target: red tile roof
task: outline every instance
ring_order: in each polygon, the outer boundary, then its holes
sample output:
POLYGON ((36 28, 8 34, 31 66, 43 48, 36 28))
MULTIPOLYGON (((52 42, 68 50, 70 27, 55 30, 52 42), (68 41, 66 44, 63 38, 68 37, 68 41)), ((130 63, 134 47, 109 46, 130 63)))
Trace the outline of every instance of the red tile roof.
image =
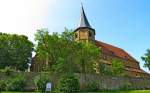
POLYGON ((132 60, 138 62, 136 60, 125 51, 123 49, 113 46, 109 44, 104 43, 100 41, 97 41, 96 39, 96 46, 97 46, 101 48, 103 53, 105 53, 116 56, 121 58, 126 59, 132 60))

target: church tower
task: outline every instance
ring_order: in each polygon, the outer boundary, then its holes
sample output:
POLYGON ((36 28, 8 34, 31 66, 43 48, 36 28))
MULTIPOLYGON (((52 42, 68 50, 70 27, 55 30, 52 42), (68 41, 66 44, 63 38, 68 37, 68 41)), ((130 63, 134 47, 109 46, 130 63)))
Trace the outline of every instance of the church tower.
POLYGON ((78 26, 75 30, 75 40, 81 42, 86 42, 89 43, 87 42, 95 43, 95 29, 93 29, 89 23, 84 10, 83 5, 82 5, 81 9, 81 13, 80 20, 78 26))

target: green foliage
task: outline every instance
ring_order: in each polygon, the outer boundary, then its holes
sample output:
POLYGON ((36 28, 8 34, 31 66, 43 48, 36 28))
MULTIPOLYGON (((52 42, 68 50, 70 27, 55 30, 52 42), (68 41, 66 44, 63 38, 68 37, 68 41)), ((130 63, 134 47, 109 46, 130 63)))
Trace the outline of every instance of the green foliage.
MULTIPOLYGON (((49 34, 47 29, 41 29, 43 30, 38 30, 36 34, 35 35, 35 39, 37 42, 38 43, 36 48, 37 58, 38 59, 45 60, 47 61, 44 61, 49 63, 49 67, 51 71, 53 71, 57 73, 65 73, 69 71, 70 72, 72 72, 72 68, 74 68, 72 64, 71 66, 71 61, 70 61, 74 54, 73 49, 73 42, 72 44, 73 40, 70 37, 70 35, 73 33, 65 32, 61 34, 61 35, 57 33, 49 34)), ((73 64, 73 61, 72 63, 73 64)))
POLYGON ((108 65, 103 63, 99 64, 99 70, 101 71, 99 71, 101 75, 115 76, 124 76, 125 75, 123 70, 124 66, 122 61, 119 59, 115 59, 117 58, 113 59, 112 60, 112 65, 108 65))
POLYGON ((76 42, 74 39, 74 32, 70 31, 67 29, 64 30, 66 31, 60 34, 57 33, 49 34, 47 29, 41 29, 40 31, 39 29, 35 35, 35 40, 37 41, 36 50, 37 57, 36 58, 38 61, 43 60, 48 63, 49 68, 50 68, 49 70, 56 73, 66 73, 81 72, 85 73, 85 72, 89 73, 90 72, 94 72, 95 70, 95 63, 98 57, 100 52, 98 48, 94 45, 89 43, 88 44, 76 42))
POLYGON ((95 92, 99 90, 99 82, 97 81, 91 81, 93 82, 89 82, 87 85, 87 91, 91 92, 95 91, 95 92))
POLYGON ((24 88, 26 80, 24 76, 22 75, 18 75, 20 76, 16 76, 8 79, 0 80, 0 88, 1 90, 14 91, 22 91, 24 88))
POLYGON ((4 69, 7 66, 9 66, 17 70, 23 70, 27 69, 28 65, 28 63, 32 62, 31 61, 33 48, 33 43, 30 41, 29 41, 27 37, 22 35, 10 34, 1 33, 0 36, 0 62, 1 66, 0 64, 0 69, 4 69))
POLYGON ((15 70, 10 67, 4 67, 6 68, 2 70, 2 74, 3 73, 6 75, 11 75, 11 73, 15 71, 15 70))
POLYGON ((46 86, 47 82, 50 82, 50 79, 48 75, 46 74, 41 74, 37 76, 36 76, 34 80, 34 82, 39 91, 45 91, 46 86))
POLYGON ((97 68, 96 63, 98 60, 100 56, 100 49, 95 46, 94 44, 90 43, 78 43, 78 51, 77 52, 78 56, 77 54, 78 58, 77 59, 79 63, 78 63, 82 73, 92 73, 96 72, 97 68))
POLYGON ((7 85, 7 90, 16 91, 22 91, 25 85, 26 80, 24 76, 20 75, 21 76, 18 76, 14 78, 8 80, 7 85))
POLYGON ((0 80, 0 91, 2 91, 6 90, 6 81, 4 80, 0 80))
POLYGON ((100 64, 99 65, 99 70, 101 71, 99 71, 101 75, 103 75, 112 76, 113 72, 112 71, 112 67, 106 64, 102 63, 100 64))
POLYGON ((67 75, 63 76, 60 80, 57 88, 57 92, 60 93, 77 93, 78 92, 80 87, 78 79, 74 78, 76 77, 72 75, 67 75))
POLYGON ((113 59, 112 62, 112 75, 116 76, 120 76, 123 75, 123 70, 124 66, 122 61, 118 59, 113 59))
POLYGON ((144 67, 147 67, 150 71, 150 49, 148 49, 146 54, 142 57, 141 57, 144 62, 145 60, 144 67))
POLYGON ((120 90, 130 90, 132 86, 132 84, 128 81, 127 81, 123 83, 124 84, 120 86, 120 90))

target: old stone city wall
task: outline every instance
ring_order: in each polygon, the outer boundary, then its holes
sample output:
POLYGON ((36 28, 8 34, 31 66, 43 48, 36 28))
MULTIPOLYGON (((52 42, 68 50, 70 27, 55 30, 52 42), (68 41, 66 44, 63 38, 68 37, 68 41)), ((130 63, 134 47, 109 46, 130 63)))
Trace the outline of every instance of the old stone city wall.
MULTIPOLYGON (((124 89, 122 90, 127 89, 150 89, 150 77, 119 77, 103 76, 95 74, 86 74, 86 77, 85 74, 81 74, 77 73, 74 75, 79 79, 80 83, 81 90, 85 90, 88 89, 87 85, 88 87, 91 83, 92 88, 93 87, 96 85, 97 86, 99 90, 109 90, 124 89)), ((34 78, 41 73, 28 72, 24 72, 25 76, 26 75, 27 80, 26 84, 27 82, 25 89, 30 91, 31 90, 35 90, 36 88, 34 84, 34 78)), ((57 83, 60 77, 58 76, 60 75, 53 75, 49 74, 51 80, 53 84, 53 85, 57 85, 57 83)), ((7 78, 7 76, 3 76, 5 75, 0 73, 0 80, 4 79, 2 78, 7 78)), ((19 75, 19 73, 21 74, 23 73, 21 72, 20 72, 17 73, 13 73, 19 75)))

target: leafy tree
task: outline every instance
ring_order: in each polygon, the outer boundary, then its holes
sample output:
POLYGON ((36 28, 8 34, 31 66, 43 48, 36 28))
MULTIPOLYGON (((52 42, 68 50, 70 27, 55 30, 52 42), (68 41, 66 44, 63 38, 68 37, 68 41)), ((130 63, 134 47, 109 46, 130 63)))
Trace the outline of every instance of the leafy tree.
POLYGON ((141 57, 144 62, 145 60, 144 67, 147 67, 150 71, 150 49, 148 49, 146 54, 142 57, 141 57))
POLYGON ((24 70, 28 68, 28 63, 32 62, 31 61, 33 48, 33 43, 30 41, 29 41, 27 37, 23 35, 9 34, 4 33, 0 33, 0 65, 1 63, 0 68, 2 69, 6 67, 7 66, 11 67, 17 70, 24 70))
POLYGON ((84 73, 91 73, 96 72, 97 68, 96 64, 100 56, 100 49, 95 46, 94 44, 90 43, 78 43, 78 58, 79 62, 78 60, 80 66, 81 72, 84 73))
POLYGON ((115 58, 113 59, 112 60, 112 64, 110 65, 108 65, 104 63, 100 62, 99 66, 99 70, 101 71, 99 71, 101 75, 115 76, 120 76, 124 75, 124 70, 123 72, 124 68, 124 65, 122 61, 119 59, 115 58))
POLYGON ((36 49, 36 53, 39 58, 46 60, 46 61, 48 64, 50 68, 50 71, 53 71, 57 73, 65 73, 69 71, 69 72, 73 72, 72 71, 75 65, 73 65, 75 60, 71 60, 74 58, 75 58, 75 53, 74 49, 76 45, 76 44, 73 39, 73 33, 68 31, 66 28, 66 31, 61 34, 56 33, 50 34, 49 34, 47 29, 41 29, 40 31, 39 29, 35 35, 35 39, 37 42, 38 43, 36 49))
POLYGON ((117 59, 113 59, 112 62, 112 75, 119 76, 123 75, 123 70, 124 66, 121 60, 117 59))
POLYGON ((99 67, 99 72, 101 75, 105 75, 112 76, 112 67, 104 63, 100 62, 99 67))
POLYGON ((36 51, 37 57, 41 59, 46 60, 45 62, 47 62, 49 66, 50 69, 48 70, 58 73, 64 73, 80 72, 90 72, 94 65, 93 65, 96 61, 96 59, 99 55, 100 52, 98 48, 94 45, 89 43, 89 44, 77 42, 75 42, 74 37, 74 32, 67 29, 62 33, 60 34, 57 33, 49 34, 47 29, 41 29, 40 31, 39 29, 35 35, 35 39, 37 42, 36 51))

